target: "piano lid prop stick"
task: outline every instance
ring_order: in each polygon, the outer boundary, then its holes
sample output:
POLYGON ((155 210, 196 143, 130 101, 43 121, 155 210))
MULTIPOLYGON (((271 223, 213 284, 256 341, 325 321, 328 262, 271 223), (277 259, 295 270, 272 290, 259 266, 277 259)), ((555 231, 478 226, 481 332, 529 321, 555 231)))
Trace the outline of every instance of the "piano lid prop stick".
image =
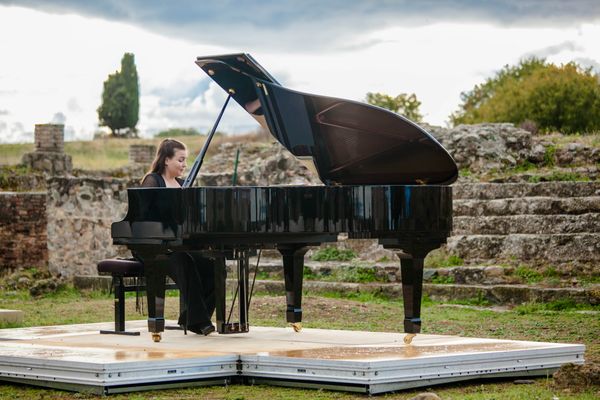
POLYGON ((204 144, 191 169, 182 186, 184 188, 191 187, 196 178, 201 166, 209 145, 215 133, 222 116, 227 106, 230 99, 235 92, 233 89, 228 89, 228 96, 215 122, 215 123, 204 144))

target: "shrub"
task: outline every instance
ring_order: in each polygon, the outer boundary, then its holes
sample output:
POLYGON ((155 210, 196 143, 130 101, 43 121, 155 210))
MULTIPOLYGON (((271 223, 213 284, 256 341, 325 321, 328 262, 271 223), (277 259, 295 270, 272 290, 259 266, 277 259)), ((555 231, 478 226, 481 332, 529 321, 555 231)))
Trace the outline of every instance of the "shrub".
POLYGON ((409 119, 416 122, 420 122, 423 117, 419 110, 421 103, 417 98, 415 94, 408 94, 402 93, 394 97, 388 95, 383 93, 373 93, 369 92, 366 96, 366 102, 372 105, 387 109, 393 112, 400 114, 409 119))
POLYGON ((593 74, 590 69, 583 69, 575 63, 557 66, 540 59, 532 58, 521 62, 516 66, 506 66, 492 78, 488 78, 485 83, 476 86, 472 91, 461 94, 462 103, 458 111, 451 115, 450 119, 453 124, 488 122, 511 122, 517 124, 534 124, 542 131, 559 131, 565 134, 594 132, 600 130, 600 84, 599 77, 593 74))
POLYGON ((542 280, 542 275, 538 272, 526 266, 521 265, 516 268, 515 273, 515 274, 527 283, 534 283, 538 282, 542 280))
POLYGON ((311 258, 315 261, 349 261, 355 258, 356 254, 353 250, 347 249, 339 249, 335 247, 328 247, 317 250, 311 258))
POLYGON ((182 136, 195 136, 200 135, 200 132, 193 128, 173 128, 166 130, 162 131, 155 135, 155 137, 164 137, 166 138, 182 136))

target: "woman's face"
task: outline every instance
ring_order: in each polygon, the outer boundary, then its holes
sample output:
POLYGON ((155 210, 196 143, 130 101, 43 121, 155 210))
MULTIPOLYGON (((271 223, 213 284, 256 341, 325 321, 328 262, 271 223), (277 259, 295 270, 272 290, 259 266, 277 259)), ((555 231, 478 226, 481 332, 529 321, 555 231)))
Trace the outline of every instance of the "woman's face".
POLYGON ((165 159, 165 175, 173 177, 178 177, 182 176, 186 168, 187 150, 177 149, 173 157, 165 159))

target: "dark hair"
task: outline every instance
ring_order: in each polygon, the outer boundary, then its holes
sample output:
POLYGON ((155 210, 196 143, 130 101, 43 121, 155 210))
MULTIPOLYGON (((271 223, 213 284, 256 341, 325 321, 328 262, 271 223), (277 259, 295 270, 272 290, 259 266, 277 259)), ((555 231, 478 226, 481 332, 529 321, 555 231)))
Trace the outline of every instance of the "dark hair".
POLYGON ((150 169, 142 179, 142 183, 147 176, 152 173, 156 173, 162 175, 165 169, 165 159, 174 157, 176 150, 186 150, 185 144, 176 140, 167 138, 163 140, 160 144, 158 148, 154 159, 151 165, 150 169))

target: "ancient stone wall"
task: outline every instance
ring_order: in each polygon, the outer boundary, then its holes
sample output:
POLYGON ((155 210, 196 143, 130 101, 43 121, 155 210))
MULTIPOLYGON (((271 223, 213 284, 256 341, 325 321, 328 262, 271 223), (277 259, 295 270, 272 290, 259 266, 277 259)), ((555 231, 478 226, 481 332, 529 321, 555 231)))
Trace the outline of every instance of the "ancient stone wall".
POLYGON ((110 234, 111 223, 124 218, 127 210, 127 186, 135 183, 122 179, 60 178, 56 177, 48 180, 48 200, 47 204, 49 269, 52 273, 70 277, 81 274, 86 275, 96 274, 96 263, 102 259, 119 255, 128 256, 126 249, 113 246, 110 234))
POLYGON ((46 192, 0 192, 0 274, 5 274, 15 269, 34 267, 45 268, 48 260, 46 225, 46 192))
POLYGON ((34 132, 35 150, 45 152, 51 152, 64 153, 64 125, 60 124, 36 124, 34 132))
POLYGON ((24 154, 22 158, 22 164, 38 171, 42 171, 52 176, 69 174, 72 170, 72 160, 71 156, 64 153, 64 125, 58 124, 36 124, 34 133, 35 139, 35 152, 24 154))
POLYGON ((137 164, 150 165, 155 157, 156 151, 156 146, 152 145, 134 144, 129 146, 129 162, 133 164, 137 164))

